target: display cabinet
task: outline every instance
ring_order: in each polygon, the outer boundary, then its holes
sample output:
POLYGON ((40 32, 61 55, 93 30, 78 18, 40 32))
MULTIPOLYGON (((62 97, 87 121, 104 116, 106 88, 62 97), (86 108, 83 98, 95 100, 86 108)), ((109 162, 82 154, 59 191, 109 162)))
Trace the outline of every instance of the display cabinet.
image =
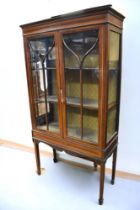
POLYGON ((111 183, 114 185, 117 148, 118 142, 119 109, 120 99, 121 63, 122 27, 124 16, 112 8, 111 5, 104 6, 93 8, 54 17, 49 19, 27 24, 21 26, 23 31, 26 66, 32 125, 32 136, 35 148, 35 152, 38 174, 41 174, 39 147, 40 142, 45 143, 53 148, 54 162, 57 162, 57 151, 64 151, 72 155, 89 160, 94 162, 94 167, 100 166, 100 177, 99 204, 103 203, 104 178, 105 174, 105 162, 113 154, 112 174, 111 183))

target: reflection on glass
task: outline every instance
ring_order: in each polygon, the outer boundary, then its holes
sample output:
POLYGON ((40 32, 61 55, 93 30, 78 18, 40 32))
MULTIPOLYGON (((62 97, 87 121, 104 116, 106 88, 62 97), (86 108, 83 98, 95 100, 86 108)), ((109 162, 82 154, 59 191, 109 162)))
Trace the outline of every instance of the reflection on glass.
POLYGON ((108 142, 109 140, 115 131, 116 129, 116 106, 115 108, 111 110, 108 112, 107 125, 107 136, 108 142))
POLYGON ((43 38, 31 40, 30 39, 29 44, 31 57, 31 61, 33 80, 34 100, 36 116, 36 122, 37 128, 44 130, 54 131, 55 132, 59 132, 58 113, 58 101, 57 90, 56 69, 56 62, 55 53, 54 38, 52 37, 45 37, 47 38, 43 38))
POLYGON ((67 127, 67 135, 75 137, 81 139, 97 143, 97 136, 98 131, 97 127, 98 121, 98 95, 99 73, 99 45, 98 30, 91 30, 89 31, 84 31, 76 33, 69 34, 63 35, 63 45, 65 76, 66 97, 67 127), (91 116, 88 116, 90 112, 91 116), (90 121, 91 123, 87 122, 90 121))
POLYGON ((108 111, 107 128, 107 143, 116 130, 116 124, 117 110, 116 112, 117 107, 116 103, 117 99, 118 91, 117 92, 118 86, 118 82, 119 64, 119 56, 120 36, 118 33, 111 31, 109 33, 109 63, 108 78, 108 111), (112 103, 113 105, 111 109, 109 109, 112 103))

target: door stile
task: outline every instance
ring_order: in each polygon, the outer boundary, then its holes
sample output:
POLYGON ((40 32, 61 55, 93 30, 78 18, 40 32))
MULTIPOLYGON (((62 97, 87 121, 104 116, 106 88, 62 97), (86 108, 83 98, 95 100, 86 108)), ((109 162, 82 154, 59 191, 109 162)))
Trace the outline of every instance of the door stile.
POLYGON ((59 45, 60 45, 59 40, 60 42, 59 37, 59 32, 55 32, 54 37, 55 41, 56 55, 56 69, 57 77, 58 93, 58 102, 59 116, 59 120, 60 134, 63 139, 64 132, 62 131, 64 130, 63 127, 63 109, 62 104, 63 106, 62 100, 63 102, 62 97, 62 86, 61 82, 62 84, 61 79, 61 68, 60 64, 61 56, 59 50, 60 52, 59 45))
POLYGON ((64 66, 63 51, 62 34, 61 32, 56 32, 57 34, 56 39, 57 37, 57 43, 59 54, 58 58, 59 62, 59 79, 60 85, 59 83, 60 87, 60 95, 61 111, 61 118, 60 116, 61 120, 62 132, 62 136, 64 139, 67 135, 67 128, 66 130, 67 126, 66 113, 66 102, 65 87, 65 83, 64 66))
POLYGON ((81 139, 83 139, 83 74, 82 65, 80 65, 80 100, 81 98, 80 103, 80 121, 81 127, 80 125, 81 129, 81 139))
POLYGON ((99 106, 99 145, 101 148, 105 148, 106 135, 107 125, 106 127, 107 117, 107 71, 108 65, 107 67, 108 54, 108 50, 107 52, 108 46, 108 26, 104 25, 102 27, 101 25, 99 36, 99 51, 100 65, 99 67, 100 69, 99 94, 100 101, 99 106))

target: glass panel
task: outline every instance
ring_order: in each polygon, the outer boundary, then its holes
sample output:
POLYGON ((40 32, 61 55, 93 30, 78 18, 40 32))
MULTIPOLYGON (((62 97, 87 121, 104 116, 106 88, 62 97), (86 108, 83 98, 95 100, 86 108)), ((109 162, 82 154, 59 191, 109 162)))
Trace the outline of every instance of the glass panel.
POLYGON ((111 31, 109 31, 109 67, 110 71, 112 69, 114 70, 118 68, 119 66, 119 51, 120 35, 118 33, 111 31))
POLYGON ((87 140, 94 143, 98 143, 97 139, 98 137, 97 138, 98 128, 98 114, 97 110, 96 112, 92 110, 84 109, 83 112, 83 139, 86 140, 87 140))
POLYGON ((80 133, 80 112, 79 108, 75 107, 67 106, 67 128, 68 136, 77 137, 75 138, 80 138, 81 134, 80 133))
POLYGON ((116 126, 117 108, 118 87, 119 61, 119 50, 120 36, 118 33, 111 31, 109 33, 109 61, 108 80, 108 110, 107 129, 107 143, 116 130, 116 126))
POLYGON ((99 74, 99 70, 83 70, 83 106, 89 108, 87 107, 94 109, 98 109, 98 90, 99 74))
POLYGON ((49 107, 48 114, 49 126, 49 130, 52 131, 58 132, 59 127, 58 118, 58 107, 57 103, 52 103, 54 102, 50 103, 49 104, 48 109, 49 107))
POLYGON ((45 37, 47 38, 42 38, 31 40, 30 40, 29 44, 31 57, 31 61, 33 80, 34 100, 36 116, 36 122, 37 128, 44 130, 54 131, 55 132, 59 132, 58 113, 58 99, 57 90, 56 69, 56 60, 55 53, 54 38, 52 37, 45 37))
POLYGON ((40 129, 46 130, 46 107, 44 93, 44 86, 42 80, 43 82, 43 76, 42 71, 38 70, 32 72, 33 78, 33 82, 34 98, 35 108, 36 118, 36 122, 39 127, 40 125, 40 129))
POLYGON ((67 103, 76 103, 76 102, 78 99, 80 95, 80 70, 75 70, 75 69, 73 70, 67 69, 65 72, 66 89, 66 97, 67 103))
POLYGON ((67 135, 70 136, 89 141, 92 141, 93 143, 97 143, 98 123, 98 96, 99 74, 99 50, 98 41, 99 43, 98 34, 98 30, 92 30, 88 31, 84 31, 76 33, 69 34, 63 35, 63 49, 64 57, 65 79, 66 95, 67 129, 67 135))
POLYGON ((116 107, 114 108, 108 112, 107 125, 108 125, 107 128, 107 140, 108 142, 110 138, 115 131, 116 129, 116 107))

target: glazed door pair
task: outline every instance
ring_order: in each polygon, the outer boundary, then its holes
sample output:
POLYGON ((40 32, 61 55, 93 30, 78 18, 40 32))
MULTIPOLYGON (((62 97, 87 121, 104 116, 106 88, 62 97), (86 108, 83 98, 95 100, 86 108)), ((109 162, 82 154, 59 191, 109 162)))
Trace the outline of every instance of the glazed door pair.
POLYGON ((99 29, 83 29, 76 32, 71 31, 57 32, 53 34, 42 37, 34 38, 29 39, 29 44, 31 61, 33 93, 33 98, 36 128, 40 130, 44 130, 52 134, 59 135, 64 138, 68 137, 74 139, 82 140, 98 144, 98 118, 99 76, 99 29))

